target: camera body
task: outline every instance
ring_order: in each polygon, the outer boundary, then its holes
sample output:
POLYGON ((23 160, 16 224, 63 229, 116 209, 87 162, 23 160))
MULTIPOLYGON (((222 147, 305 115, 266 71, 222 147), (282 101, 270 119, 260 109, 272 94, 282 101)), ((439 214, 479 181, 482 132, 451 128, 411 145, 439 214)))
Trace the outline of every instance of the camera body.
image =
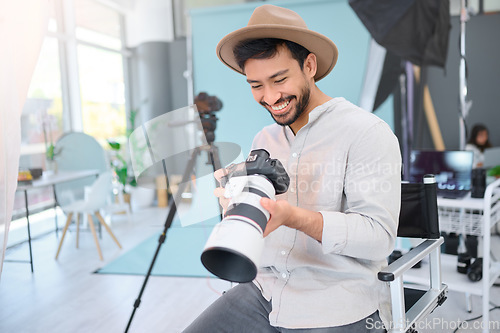
POLYGON ((221 101, 215 96, 211 96, 204 92, 201 92, 195 97, 194 102, 197 108, 206 139, 208 143, 213 143, 215 140, 215 132, 218 118, 216 117, 215 113, 221 109, 223 105, 221 101))
POLYGON ((245 162, 229 166, 227 175, 221 179, 221 183, 225 190, 225 196, 230 199, 227 211, 222 221, 214 227, 201 256, 202 263, 210 272, 222 279, 235 282, 251 282, 255 277, 264 245, 263 233, 270 217, 269 212, 260 205, 260 198, 265 197, 275 200, 275 195, 285 193, 289 185, 289 177, 280 161, 275 159, 271 159, 267 150, 259 149, 251 152, 245 162))
POLYGON ((222 108, 223 105, 221 101, 215 96, 211 96, 204 92, 200 92, 195 98, 194 102, 197 107, 199 113, 204 114, 205 114, 213 112, 218 111, 222 108))

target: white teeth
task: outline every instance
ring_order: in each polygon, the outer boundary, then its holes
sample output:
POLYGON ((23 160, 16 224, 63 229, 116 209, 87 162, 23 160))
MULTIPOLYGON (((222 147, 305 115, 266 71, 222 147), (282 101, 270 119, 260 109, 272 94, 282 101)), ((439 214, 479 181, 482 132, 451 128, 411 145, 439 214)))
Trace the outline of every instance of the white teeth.
POLYGON ((280 105, 276 106, 272 106, 271 108, 275 111, 279 111, 286 107, 289 103, 289 101, 286 101, 280 105))

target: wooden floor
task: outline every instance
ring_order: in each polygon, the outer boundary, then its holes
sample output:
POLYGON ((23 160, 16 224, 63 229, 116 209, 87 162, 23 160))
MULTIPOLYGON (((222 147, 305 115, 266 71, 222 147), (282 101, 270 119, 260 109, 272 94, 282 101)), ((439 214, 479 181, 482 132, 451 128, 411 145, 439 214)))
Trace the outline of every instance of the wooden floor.
MULTIPOLYGON (((80 333, 105 333, 124 332, 132 312, 134 302, 137 298, 144 281, 144 276, 111 275, 93 274, 95 270, 105 265, 150 236, 162 230, 167 211, 159 208, 149 208, 134 214, 130 222, 123 216, 113 218, 111 227, 124 248, 120 251, 110 237, 103 231, 101 242, 104 261, 100 261, 90 232, 84 231, 80 237, 80 249, 75 248, 75 231, 67 235, 58 260, 54 260, 59 238, 52 232, 33 241, 34 265, 35 272, 31 274, 29 264, 5 262, 0 282, 0 333, 80 333)), ((146 286, 142 301, 133 319, 129 333, 179 333, 225 290, 231 287, 230 283, 212 278, 191 278, 151 277, 146 286)), ((429 317, 430 322, 436 318, 446 325, 454 325, 461 320, 481 315, 481 298, 473 296, 473 313, 466 313, 464 294, 450 291, 448 300, 429 317)), ((29 246, 25 243, 7 251, 7 259, 27 259, 29 246)), ((418 332, 454 332, 454 328, 437 326, 432 329, 422 329, 418 332)), ((494 286, 491 299, 493 303, 500 303, 500 288, 494 286)), ((500 310, 493 310, 490 316, 493 321, 500 321, 500 310)), ((480 332, 480 330, 468 329, 457 332, 480 332)), ((151 261, 152 257, 145 260, 151 261)))
MULTIPOLYGON (((104 260, 100 262, 91 232, 81 232, 79 249, 75 249, 75 232, 67 233, 58 261, 54 259, 59 239, 53 232, 33 241, 34 273, 30 273, 30 264, 5 262, 0 282, 0 332, 5 333, 64 333, 101 333, 124 332, 144 281, 144 276, 92 274, 95 270, 105 265, 150 236, 163 230, 164 221, 167 213, 165 209, 151 208, 134 214, 131 223, 121 216, 113 218, 111 228, 124 248, 120 251, 109 235, 103 230, 101 243, 104 260)), ((211 278, 189 278, 153 277, 149 279, 142 297, 142 301, 134 316, 129 332, 141 333, 170 332, 180 332, 225 290, 229 289, 231 283, 211 278)), ((27 259, 29 254, 27 243, 7 250, 7 259, 27 259)), ((147 260, 151 263, 153 252, 147 260)))

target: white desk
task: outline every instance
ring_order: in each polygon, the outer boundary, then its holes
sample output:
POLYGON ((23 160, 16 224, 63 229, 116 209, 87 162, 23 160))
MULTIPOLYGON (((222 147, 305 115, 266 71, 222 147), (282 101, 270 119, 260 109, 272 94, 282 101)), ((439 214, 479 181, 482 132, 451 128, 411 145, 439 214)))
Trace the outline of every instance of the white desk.
MULTIPOLYGON (((473 282, 468 279, 467 275, 458 273, 456 269, 457 265, 457 256, 442 254, 442 265, 443 283, 447 284, 450 290, 460 291, 469 294, 482 296, 483 332, 488 332, 490 300, 490 288, 500 275, 500 262, 493 261, 490 255, 491 237, 490 229, 500 221, 500 178, 487 187, 484 198, 471 198, 469 194, 466 198, 452 199, 438 198, 439 222, 441 231, 480 236, 482 238, 483 276, 481 282, 473 282)), ((428 283, 428 270, 422 269, 412 269, 409 274, 405 275, 405 281, 421 284, 428 283)))
MULTIPOLYGON (((44 172, 42 176, 28 184, 19 184, 16 191, 24 191, 25 205, 27 223, 28 239, 30 259, 29 261, 20 261, 23 262, 29 262, 31 266, 31 272, 34 272, 33 265, 33 259, 31 241, 31 237, 29 217, 28 191, 33 189, 47 187, 51 186, 53 190, 55 204, 54 205, 54 209, 58 203, 55 189, 55 185, 66 182, 80 179, 92 176, 97 176, 100 170, 94 169, 91 170, 65 171, 59 171, 56 173, 48 173, 44 172)), ((58 228, 56 219, 56 233, 58 228)), ((5 260, 6 262, 11 261, 11 262, 16 260, 5 260)))

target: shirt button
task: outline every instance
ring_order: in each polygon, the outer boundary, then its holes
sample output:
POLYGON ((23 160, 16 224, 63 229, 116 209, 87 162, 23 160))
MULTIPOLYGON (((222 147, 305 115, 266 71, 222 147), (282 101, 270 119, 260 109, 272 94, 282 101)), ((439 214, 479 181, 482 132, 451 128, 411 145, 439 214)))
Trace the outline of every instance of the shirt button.
POLYGON ((297 153, 293 153, 292 156, 293 157, 295 158, 299 155, 297 153))
POLYGON ((284 251, 281 251, 281 255, 286 255, 286 251, 282 250, 284 251))
POLYGON ((295 188, 290 188, 290 191, 293 193, 295 193, 295 188))
POLYGON ((287 274, 286 273, 282 273, 282 275, 281 275, 283 279, 286 279, 287 278, 287 274))

